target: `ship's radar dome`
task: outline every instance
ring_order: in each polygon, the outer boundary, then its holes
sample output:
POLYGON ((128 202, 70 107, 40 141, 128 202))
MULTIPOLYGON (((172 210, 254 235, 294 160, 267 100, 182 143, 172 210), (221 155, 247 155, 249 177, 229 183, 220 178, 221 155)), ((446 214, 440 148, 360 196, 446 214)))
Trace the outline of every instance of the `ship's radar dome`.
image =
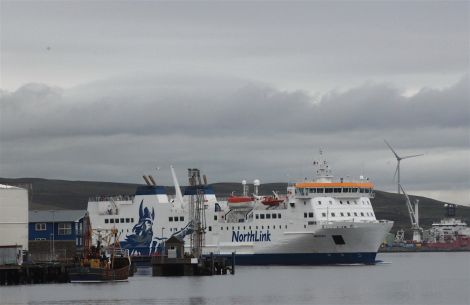
POLYGON ((246 185, 247 181, 246 180, 242 180, 242 185, 246 185))
POLYGON ((259 179, 255 179, 253 183, 254 183, 255 186, 259 186, 260 184, 260 180, 259 179))

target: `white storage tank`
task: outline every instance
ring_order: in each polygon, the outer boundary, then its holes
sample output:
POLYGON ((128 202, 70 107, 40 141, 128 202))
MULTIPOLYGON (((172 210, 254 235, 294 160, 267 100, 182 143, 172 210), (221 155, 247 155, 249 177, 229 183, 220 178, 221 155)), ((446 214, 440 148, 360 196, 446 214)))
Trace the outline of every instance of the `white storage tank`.
POLYGON ((23 188, 0 184, 0 246, 12 246, 14 245, 21 246, 23 250, 28 250, 28 223, 29 205, 28 190, 23 188))

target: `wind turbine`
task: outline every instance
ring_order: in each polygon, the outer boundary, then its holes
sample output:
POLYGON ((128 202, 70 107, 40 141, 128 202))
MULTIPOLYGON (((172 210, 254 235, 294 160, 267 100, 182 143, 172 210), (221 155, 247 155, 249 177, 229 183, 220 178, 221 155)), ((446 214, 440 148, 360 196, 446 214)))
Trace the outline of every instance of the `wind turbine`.
POLYGON ((402 157, 398 155, 389 143, 384 139, 384 141, 386 144, 388 146, 395 156, 397 160, 397 166, 394 175, 394 179, 396 175, 397 176, 398 184, 398 194, 400 194, 400 164, 401 160, 411 158, 421 156, 425 154, 420 154, 405 156, 402 157))

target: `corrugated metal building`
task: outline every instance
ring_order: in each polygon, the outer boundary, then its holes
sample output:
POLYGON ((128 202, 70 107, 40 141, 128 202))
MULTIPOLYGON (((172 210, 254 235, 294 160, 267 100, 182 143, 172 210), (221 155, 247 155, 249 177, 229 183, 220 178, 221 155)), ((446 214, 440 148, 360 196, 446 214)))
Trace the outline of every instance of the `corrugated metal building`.
POLYGON ((28 250, 28 215, 29 201, 28 190, 23 188, 0 184, 0 246, 18 245, 22 246, 22 250, 28 250))

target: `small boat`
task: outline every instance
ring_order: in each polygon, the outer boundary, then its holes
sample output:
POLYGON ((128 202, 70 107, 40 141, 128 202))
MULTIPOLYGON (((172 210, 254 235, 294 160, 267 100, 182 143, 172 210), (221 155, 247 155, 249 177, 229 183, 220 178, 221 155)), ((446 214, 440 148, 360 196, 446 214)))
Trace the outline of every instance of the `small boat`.
POLYGON ((285 200, 281 199, 271 196, 265 196, 261 201, 262 204, 269 206, 277 206, 285 200))
POLYGON ((119 239, 116 228, 109 230, 96 230, 98 233, 98 239, 97 246, 91 245, 91 226, 85 224, 86 221, 84 219, 84 248, 82 257, 78 259, 75 266, 70 269, 68 273, 70 282, 75 283, 124 281, 128 280, 130 269, 130 259, 128 250, 120 248, 119 239), (103 241, 108 241, 108 245, 103 245, 103 241), (103 234, 107 231, 110 231, 109 234, 103 234))
POLYGON ((228 205, 231 209, 244 208, 249 208, 254 206, 255 202, 255 198, 250 196, 235 196, 233 195, 227 198, 228 205))

